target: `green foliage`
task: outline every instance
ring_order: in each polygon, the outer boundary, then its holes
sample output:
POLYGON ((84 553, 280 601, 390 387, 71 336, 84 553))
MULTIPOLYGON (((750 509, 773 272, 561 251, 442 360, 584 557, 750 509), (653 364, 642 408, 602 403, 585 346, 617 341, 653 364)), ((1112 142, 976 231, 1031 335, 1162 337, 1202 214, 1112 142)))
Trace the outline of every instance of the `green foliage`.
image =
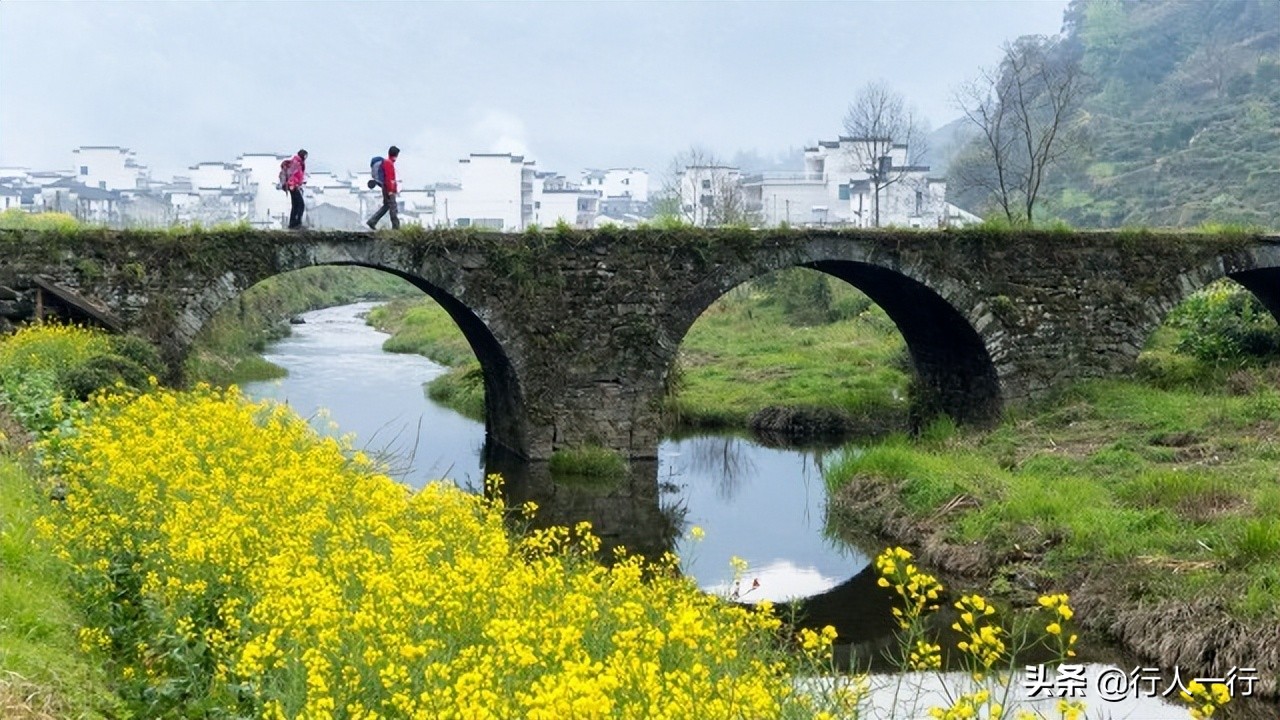
POLYGON ((626 460, 615 451, 596 446, 588 445, 579 447, 557 449, 552 455, 548 462, 549 469, 553 477, 583 478, 605 480, 615 479, 623 476, 627 473, 628 467, 626 460))
POLYGON ((23 370, 10 367, 0 370, 0 404, 25 428, 31 430, 42 430, 54 427, 59 422, 52 409, 61 394, 59 376, 53 369, 35 368, 23 370))
POLYGON ((140 389, 148 387, 149 377, 160 364, 156 351, 139 338, 126 336, 109 336, 101 332, 70 326, 46 324, 27 327, 16 334, 0 341, 0 401, 26 429, 34 431, 45 431, 59 425, 63 419, 61 399, 86 399, 92 392, 119 384, 140 389))
POLYGON ((94 392, 120 384, 126 386, 137 388, 146 387, 149 372, 144 367, 128 358, 113 354, 102 354, 93 357, 70 370, 63 379, 64 390, 72 397, 79 400, 87 400, 94 392))
POLYGON ((81 224, 71 215, 64 213, 29 213, 16 208, 12 208, 0 213, 0 229, 24 229, 69 232, 80 228, 81 224))
POLYGON ((819 272, 803 268, 793 268, 776 273, 776 279, 772 286, 771 295, 780 305, 790 324, 797 326, 824 325, 833 320, 832 293, 828 276, 819 272))
POLYGON ((1238 240, 1248 240, 1265 233, 1264 229, 1258 226, 1241 223, 1205 222, 1200 225, 1199 230, 1203 234, 1238 240))
POLYGON ((157 348, 146 339, 136 335, 116 335, 111 337, 111 348, 114 353, 135 363, 150 374, 158 376, 164 372, 166 368, 157 348))
MULTIPOLYGON (((1280 228, 1280 196, 1274 192, 1280 173, 1280 136, 1274 132, 1280 112, 1280 69, 1273 43, 1258 42, 1260 28, 1280 28, 1280 5, 1270 0, 1207 0, 1185 3, 1120 2, 1116 0, 1075 0, 1067 10, 1066 43, 1071 52, 1079 54, 1088 82, 1080 99, 1081 114, 1072 121, 1089 139, 1047 174, 1041 196, 1045 210, 1078 227, 1117 227, 1121 226, 1194 227, 1206 221, 1280 228)), ((949 200, 971 210, 985 211, 986 191, 963 182, 982 167, 963 153, 950 166, 949 200)))
POLYGON ((1177 349, 1198 359, 1212 363, 1239 365, 1254 360, 1280 356, 1280 330, 1273 317, 1254 295, 1235 283, 1223 280, 1195 293, 1172 312, 1167 322, 1179 331, 1177 349))
POLYGON ((0 456, 0 712, 16 713, 15 718, 86 718, 122 717, 118 701, 111 692, 104 670, 78 651, 75 633, 84 620, 70 605, 64 594, 69 583, 65 568, 39 541, 35 524, 50 503, 39 490, 38 483, 10 458, 0 456))

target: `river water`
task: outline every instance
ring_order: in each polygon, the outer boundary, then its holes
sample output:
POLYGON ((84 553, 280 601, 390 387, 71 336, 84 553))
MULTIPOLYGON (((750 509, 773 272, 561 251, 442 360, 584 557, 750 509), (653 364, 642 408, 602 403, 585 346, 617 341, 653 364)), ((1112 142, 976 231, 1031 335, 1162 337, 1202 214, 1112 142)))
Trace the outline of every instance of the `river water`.
MULTIPOLYGON (((646 552, 674 546, 684 569, 705 589, 749 601, 806 598, 805 608, 813 625, 832 623, 840 629, 841 643, 876 643, 893 625, 865 554, 837 537, 825 524, 826 491, 818 452, 769 448, 735 436, 700 436, 662 442, 656 465, 633 467, 632 485, 610 492, 566 488, 544 479, 518 480, 514 499, 533 498, 553 522, 573 522, 580 511, 592 517, 601 536, 646 552), (746 570, 735 574, 731 560, 745 560, 746 570)), ((285 402, 324 433, 354 435, 355 445, 387 460, 393 476, 414 487, 443 477, 467 489, 480 490, 485 475, 484 426, 430 401, 423 387, 445 369, 421 356, 384 353, 380 346, 387 336, 365 324, 363 317, 376 303, 358 303, 306 313, 290 337, 272 344, 265 358, 289 371, 285 379, 244 385, 246 395, 285 402)), ((1131 698, 1115 703, 1088 702, 1093 693, 1084 698, 1092 709, 1087 716, 1161 720, 1188 715, 1158 698, 1131 698)), ((885 689, 875 702, 887 718, 893 690, 885 689)), ((1035 707, 1047 717, 1057 717, 1056 700, 1035 707)), ((899 708, 896 717, 911 717, 915 712, 899 708)), ((880 686, 895 683, 880 676, 880 686)), ((1108 666, 1090 666, 1095 674, 1108 666)))

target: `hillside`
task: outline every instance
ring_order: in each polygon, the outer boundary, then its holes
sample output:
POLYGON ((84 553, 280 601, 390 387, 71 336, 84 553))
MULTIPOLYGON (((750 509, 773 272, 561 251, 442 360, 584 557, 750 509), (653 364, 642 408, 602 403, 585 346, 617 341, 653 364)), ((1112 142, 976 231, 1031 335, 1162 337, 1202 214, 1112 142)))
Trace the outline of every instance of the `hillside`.
MULTIPOLYGON (((1197 2, 1156 2, 1105 0, 1074 0, 1064 15, 1066 45, 1077 54, 1087 79, 1077 120, 1086 141, 1047 176, 1040 218, 1059 218, 1077 227, 1115 227, 1131 225, 1191 227, 1207 222, 1229 222, 1280 228, 1280 85, 1280 4, 1272 0, 1201 0, 1197 2)), ((953 177, 954 202, 976 210, 984 209, 985 197, 972 189, 960 187, 953 177)))

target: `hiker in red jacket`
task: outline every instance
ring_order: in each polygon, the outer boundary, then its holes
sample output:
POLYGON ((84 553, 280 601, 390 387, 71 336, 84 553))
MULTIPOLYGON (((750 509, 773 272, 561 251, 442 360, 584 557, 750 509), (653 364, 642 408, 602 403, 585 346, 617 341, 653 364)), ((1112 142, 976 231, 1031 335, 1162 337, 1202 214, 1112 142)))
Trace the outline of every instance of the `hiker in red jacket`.
POLYGON ((385 214, 389 213, 393 230, 399 228, 398 212, 396 194, 399 190, 396 178, 395 163, 400 152, 399 148, 393 145, 389 148, 387 156, 382 163, 382 188, 383 204, 366 223, 372 229, 376 229, 378 223, 385 214))
POLYGON ((302 149, 288 161, 287 174, 284 189, 289 193, 291 201, 291 209, 288 226, 289 229, 302 229, 302 218, 305 207, 301 188, 306 179, 305 162, 308 155, 306 149, 302 149))

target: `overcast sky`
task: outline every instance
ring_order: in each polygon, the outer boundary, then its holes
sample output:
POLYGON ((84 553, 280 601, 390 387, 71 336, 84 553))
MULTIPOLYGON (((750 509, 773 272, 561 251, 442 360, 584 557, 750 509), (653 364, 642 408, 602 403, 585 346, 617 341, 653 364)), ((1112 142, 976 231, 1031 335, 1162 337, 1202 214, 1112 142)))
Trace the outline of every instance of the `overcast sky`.
POLYGON ((288 2, 32 2, 0 1, 0 164, 42 169, 71 168, 71 149, 81 145, 120 145, 132 149, 157 177, 169 177, 200 161, 233 160, 239 153, 309 149, 312 169, 359 170, 394 142, 402 148, 400 170, 413 183, 427 183, 456 176, 457 159, 471 152, 514 152, 537 161, 537 167, 575 177, 582 168, 640 166, 659 174, 675 154, 696 144, 727 159, 740 150, 771 156, 839 134, 847 106, 864 83, 883 79, 936 127, 959 116, 950 99, 956 86, 997 61, 1002 43, 1022 35, 1059 33, 1066 0, 918 0, 802 3, 532 2, 528 3, 288 2))

